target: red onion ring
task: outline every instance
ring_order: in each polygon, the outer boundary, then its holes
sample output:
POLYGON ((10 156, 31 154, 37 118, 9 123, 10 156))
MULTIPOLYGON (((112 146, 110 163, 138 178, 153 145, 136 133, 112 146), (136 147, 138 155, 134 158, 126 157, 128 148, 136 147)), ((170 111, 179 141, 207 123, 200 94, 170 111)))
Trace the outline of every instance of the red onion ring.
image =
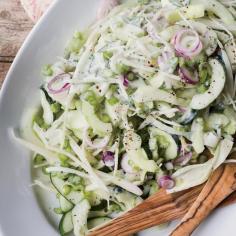
POLYGON ((52 94, 56 94, 61 93, 70 89, 71 84, 69 83, 65 83, 61 88, 57 89, 53 88, 53 84, 54 86, 57 82, 62 81, 67 79, 71 79, 71 75, 66 73, 61 73, 63 74, 59 74, 56 76, 49 82, 47 87, 49 92, 52 94))
POLYGON ((180 67, 178 71, 179 75, 183 81, 189 84, 193 84, 194 85, 198 83, 199 81, 198 73, 195 71, 193 75, 188 69, 184 67, 180 67))
POLYGON ((195 56, 199 54, 201 51, 203 47, 202 43, 199 36, 197 32, 189 29, 184 29, 182 30, 177 32, 172 39, 171 42, 174 46, 175 49, 178 56, 181 56, 186 58, 190 58, 195 56), (186 38, 187 36, 191 38, 190 36, 192 36, 193 39, 195 36, 195 40, 194 42, 191 46, 187 44, 192 43, 190 42, 194 40, 187 40, 186 42, 186 38), (185 41, 182 40, 185 38, 185 41))
POLYGON ((166 175, 162 176, 158 179, 158 185, 162 188, 166 189, 170 189, 174 187, 175 186, 175 182, 170 176, 166 175))
POLYGON ((129 81, 124 75, 123 80, 123 85, 126 87, 130 86, 129 85, 129 81))
POLYGON ((109 167, 113 167, 115 164, 115 162, 114 153, 110 151, 107 151, 103 153, 102 159, 105 165, 105 166, 109 167))
POLYGON ((173 162, 176 164, 182 166, 186 165, 190 160, 192 157, 192 152, 186 152, 188 153, 183 153, 173 162))

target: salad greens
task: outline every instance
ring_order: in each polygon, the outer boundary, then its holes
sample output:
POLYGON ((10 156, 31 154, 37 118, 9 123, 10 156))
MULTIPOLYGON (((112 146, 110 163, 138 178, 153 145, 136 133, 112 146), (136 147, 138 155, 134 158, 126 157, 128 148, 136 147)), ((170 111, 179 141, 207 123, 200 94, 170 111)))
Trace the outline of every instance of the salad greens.
POLYGON ((74 230, 75 236, 86 235, 88 230, 106 222, 131 209, 151 195, 164 188, 170 193, 187 189, 205 182, 213 171, 224 162, 233 149, 233 136, 236 131, 236 107, 235 103, 236 85, 236 52, 235 39, 236 33, 235 4, 230 5, 229 1, 205 0, 180 1, 174 0, 151 0, 139 1, 131 0, 119 5, 119 0, 104 0, 98 12, 98 20, 85 31, 76 33, 66 48, 64 57, 59 59, 56 63, 46 65, 43 69, 43 83, 40 90, 41 104, 23 131, 23 137, 15 139, 34 152, 34 168, 40 168, 50 181, 50 186, 38 179, 34 182, 43 188, 53 188, 56 193, 60 206, 55 209, 56 214, 61 214, 59 229, 62 236, 74 230))

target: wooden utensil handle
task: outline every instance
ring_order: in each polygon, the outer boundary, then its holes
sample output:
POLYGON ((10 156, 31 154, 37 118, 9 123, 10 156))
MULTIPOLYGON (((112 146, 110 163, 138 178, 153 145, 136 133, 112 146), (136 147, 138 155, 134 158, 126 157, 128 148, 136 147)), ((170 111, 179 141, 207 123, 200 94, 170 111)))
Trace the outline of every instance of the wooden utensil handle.
POLYGON ((202 189, 202 185, 191 189, 173 194, 167 194, 165 190, 161 190, 156 194, 155 194, 136 207, 119 217, 98 228, 93 229, 89 234, 89 236, 125 236, 153 226, 168 222, 173 220, 178 219, 183 216, 193 203, 199 194, 202 189))
POLYGON ((213 209, 236 189, 236 165, 229 165, 229 164, 220 167, 215 171, 206 184, 194 203, 184 217, 181 222, 177 227, 171 234, 171 236, 189 236, 197 227, 210 213, 213 209))
MULTIPOLYGON (((204 186, 202 185, 187 190, 172 194, 168 194, 163 190, 162 190, 150 197, 142 203, 130 211, 106 224, 89 232, 89 236, 119 236, 123 236, 135 233, 146 228, 178 219, 184 216, 197 198, 204 186)), ((226 199, 219 206, 225 206, 236 202, 236 192, 234 192, 226 199)))

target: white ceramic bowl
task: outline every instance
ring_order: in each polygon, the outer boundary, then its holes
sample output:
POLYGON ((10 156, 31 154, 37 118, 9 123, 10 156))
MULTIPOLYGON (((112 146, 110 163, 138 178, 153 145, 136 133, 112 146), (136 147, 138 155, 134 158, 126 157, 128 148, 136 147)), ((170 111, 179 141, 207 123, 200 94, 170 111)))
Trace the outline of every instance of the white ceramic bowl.
MULTIPOLYGON (((4 236, 54 236, 59 235, 55 225, 55 220, 50 213, 53 210, 47 205, 40 206, 35 193, 30 185, 32 181, 30 153, 12 140, 9 135, 9 128, 15 128, 19 127, 23 111, 26 107, 37 102, 39 89, 41 83, 40 72, 42 65, 48 63, 55 61, 57 56, 63 55, 64 46, 75 30, 83 29, 87 25, 93 21, 96 9, 99 1, 95 0, 57 0, 47 13, 35 27, 25 42, 18 54, 11 68, 3 85, 0 96, 0 202, 0 233, 4 236)), ((209 219, 204 222, 194 235, 205 236, 213 235, 216 236, 228 235, 226 236, 236 235, 235 225, 236 205, 215 211, 209 219)), ((167 235, 172 227, 157 232, 150 229, 140 234, 143 236, 163 236, 167 235)))

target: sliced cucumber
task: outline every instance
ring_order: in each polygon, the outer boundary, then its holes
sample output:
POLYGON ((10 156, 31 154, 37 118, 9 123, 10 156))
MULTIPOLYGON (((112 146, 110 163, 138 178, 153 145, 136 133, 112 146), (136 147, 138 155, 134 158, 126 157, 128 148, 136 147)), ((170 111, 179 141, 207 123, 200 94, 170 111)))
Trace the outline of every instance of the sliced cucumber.
POLYGON ((191 5, 197 5, 201 4, 204 5, 205 9, 210 12, 212 12, 220 18, 226 24, 232 24, 235 22, 234 19, 234 18, 228 9, 222 4, 219 1, 215 0, 191 0, 191 5))
POLYGON ((159 138, 160 143, 161 141, 165 142, 165 146, 166 146, 165 150, 165 154, 164 158, 167 160, 171 160, 175 158, 176 158, 178 150, 177 144, 176 143, 173 137, 169 134, 168 133, 161 130, 157 128, 153 128, 153 127, 149 129, 150 135, 152 140, 154 138, 156 143, 159 138))
MULTIPOLYGON (((78 203, 84 198, 84 194, 82 192, 74 191, 70 192, 67 196, 63 195, 63 187, 65 184, 65 182, 61 179, 56 176, 54 176, 50 175, 51 182, 52 184, 55 188, 60 194, 61 195, 68 201, 72 204, 76 204, 75 205, 78 203)), ((68 204, 69 206, 69 203, 68 204)))
POLYGON ((204 141, 203 124, 203 119, 201 118, 197 118, 199 119, 195 119, 192 124, 191 131, 192 135, 191 136, 192 145, 195 151, 199 154, 203 152, 204 150, 204 141))
POLYGON ((180 13, 187 19, 191 19, 200 18, 204 16, 205 12, 205 8, 203 4, 197 4, 197 5, 179 8, 178 10, 174 10, 170 12, 167 16, 167 19, 170 24, 173 24, 178 21, 182 20, 182 15, 181 17, 180 13))
POLYGON ((60 207, 62 211, 66 213, 66 212, 71 211, 74 206, 74 204, 73 204, 69 201, 62 195, 60 195, 59 198, 60 207))
POLYGON ((59 231, 61 235, 62 236, 63 236, 71 232, 72 232, 73 228, 74 228, 72 220, 72 212, 70 211, 66 213, 62 216, 62 217, 59 224, 59 231))
POLYGON ((90 209, 90 205, 88 201, 89 200, 84 199, 73 208, 72 213, 72 220, 74 227, 74 232, 75 236, 79 236, 86 235, 87 233, 87 222, 88 214, 90 209))
POLYGON ((71 202, 76 205, 77 204, 83 199, 84 199, 84 193, 76 191, 73 191, 67 195, 66 198, 71 202))
POLYGON ((224 87, 226 78, 224 69, 222 65, 218 60, 214 59, 210 59, 209 62, 209 63, 212 68, 212 74, 211 83, 209 88, 206 92, 202 94, 198 94, 194 96, 193 97, 191 102, 190 105, 192 109, 199 110, 203 109, 213 102, 219 95, 222 91, 224 87))
POLYGON ((62 195, 63 195, 63 187, 65 184, 65 182, 61 179, 56 176, 52 176, 52 174, 50 174, 50 179, 52 184, 57 191, 62 195))
POLYGON ((91 229, 96 227, 100 225, 102 225, 111 220, 110 218, 106 217, 97 217, 99 218, 94 218, 89 220, 88 223, 88 229, 91 229))
POLYGON ((88 125, 88 124, 84 116, 83 115, 81 110, 72 110, 74 111, 70 111, 67 113, 65 122, 67 127, 71 129, 82 129, 89 126, 88 125))
POLYGON ((114 188, 112 191, 114 196, 116 200, 117 201, 122 204, 125 208, 122 209, 125 211, 127 211, 133 208, 139 204, 143 201, 141 197, 137 196, 136 195, 126 191, 118 189, 120 190, 117 191, 117 188, 114 188))
POLYGON ((143 150, 145 149, 139 149, 135 150, 130 150, 127 152, 129 160, 134 163, 134 166, 136 166, 141 169, 150 172, 157 172, 155 171, 159 168, 158 167, 154 160, 149 160, 145 151, 143 150))
POLYGON ((85 116, 86 119, 90 126, 92 127, 95 134, 103 136, 107 135, 107 134, 112 132, 112 126, 110 123, 106 123, 102 122, 96 115, 93 106, 89 105, 91 104, 83 100, 82 105, 82 111, 85 116))
POLYGON ((206 123, 208 128, 210 129, 217 130, 217 129, 226 127, 229 123, 229 119, 223 114, 217 113, 213 113, 211 114, 210 114, 208 118, 206 123))

